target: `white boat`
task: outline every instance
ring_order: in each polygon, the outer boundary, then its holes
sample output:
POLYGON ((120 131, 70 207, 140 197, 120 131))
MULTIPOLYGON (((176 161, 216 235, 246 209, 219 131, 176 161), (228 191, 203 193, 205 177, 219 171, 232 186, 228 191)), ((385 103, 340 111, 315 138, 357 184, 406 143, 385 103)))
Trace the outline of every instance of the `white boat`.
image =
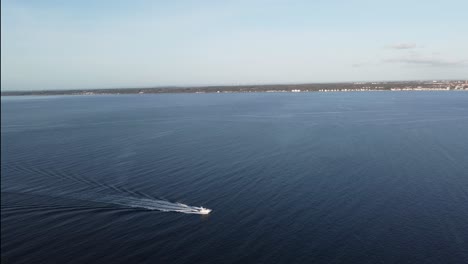
POLYGON ((203 207, 200 207, 199 209, 199 213, 202 214, 208 214, 213 210, 209 209, 203 207))

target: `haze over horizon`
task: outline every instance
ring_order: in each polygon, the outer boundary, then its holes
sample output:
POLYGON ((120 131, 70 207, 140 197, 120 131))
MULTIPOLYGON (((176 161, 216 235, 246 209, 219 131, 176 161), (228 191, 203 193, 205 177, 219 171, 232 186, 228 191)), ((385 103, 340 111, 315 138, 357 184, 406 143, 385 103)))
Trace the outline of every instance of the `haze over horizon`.
POLYGON ((178 86, 225 85, 329 82, 438 79, 468 79, 468 36, 466 32, 468 3, 464 1, 397 1, 378 3, 371 1, 242 1, 195 1, 171 2, 137 1, 78 1, 66 2, 48 0, 44 1, 1 1, 1 91, 38 90, 178 86))

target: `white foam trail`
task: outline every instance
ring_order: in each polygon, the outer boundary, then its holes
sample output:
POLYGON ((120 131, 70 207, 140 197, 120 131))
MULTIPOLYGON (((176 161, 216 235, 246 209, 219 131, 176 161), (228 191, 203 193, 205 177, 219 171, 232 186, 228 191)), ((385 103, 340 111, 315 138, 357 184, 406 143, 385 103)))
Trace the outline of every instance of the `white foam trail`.
POLYGON ((34 194, 52 197, 58 197, 86 201, 111 204, 118 205, 126 207, 139 208, 150 210, 156 210, 166 212, 175 212, 189 214, 200 214, 204 215, 208 214, 213 210, 202 207, 186 205, 187 204, 169 202, 169 201, 155 199, 116 195, 110 195, 98 192, 99 191, 93 192, 85 191, 87 192, 63 193, 58 193, 54 191, 43 189, 30 188, 26 189, 11 191, 13 190, 4 190, 6 191, 29 194, 34 194))
POLYGON ((192 206, 180 203, 175 203, 167 201, 161 200, 152 199, 120 196, 106 196, 101 198, 99 202, 111 203, 129 207, 142 208, 150 210, 157 210, 167 212, 177 212, 189 214, 209 214, 212 210, 202 207, 192 206))

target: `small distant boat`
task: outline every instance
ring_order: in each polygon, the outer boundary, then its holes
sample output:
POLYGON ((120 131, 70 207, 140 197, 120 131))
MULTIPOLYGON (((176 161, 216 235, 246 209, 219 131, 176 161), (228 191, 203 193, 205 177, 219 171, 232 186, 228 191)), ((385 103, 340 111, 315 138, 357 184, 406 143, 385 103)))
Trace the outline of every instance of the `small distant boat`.
POLYGON ((209 209, 203 207, 200 207, 199 209, 199 213, 202 214, 208 214, 213 210, 209 209))

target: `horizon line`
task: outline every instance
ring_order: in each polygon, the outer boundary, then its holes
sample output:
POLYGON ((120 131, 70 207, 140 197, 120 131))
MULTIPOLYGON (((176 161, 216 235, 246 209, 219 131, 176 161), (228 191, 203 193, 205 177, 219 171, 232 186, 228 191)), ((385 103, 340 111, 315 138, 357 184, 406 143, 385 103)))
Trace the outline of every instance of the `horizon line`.
POLYGON ((468 81, 468 77, 466 78, 460 78, 438 79, 418 79, 384 80, 367 80, 351 81, 329 82, 307 82, 275 83, 258 83, 236 84, 220 84, 198 85, 170 85, 148 86, 130 87, 132 86, 124 87, 113 87, 91 88, 62 89, 48 89, 28 90, 24 89, 16 90, 0 90, 1 93, 6 92, 32 92, 65 91, 73 91, 96 90, 101 90, 124 89, 150 89, 173 88, 192 88, 215 87, 229 87, 252 86, 258 86, 281 85, 301 85, 324 84, 332 84, 355 83, 367 83, 371 82, 380 83, 410 82, 433 81, 462 81, 460 80, 468 81))

